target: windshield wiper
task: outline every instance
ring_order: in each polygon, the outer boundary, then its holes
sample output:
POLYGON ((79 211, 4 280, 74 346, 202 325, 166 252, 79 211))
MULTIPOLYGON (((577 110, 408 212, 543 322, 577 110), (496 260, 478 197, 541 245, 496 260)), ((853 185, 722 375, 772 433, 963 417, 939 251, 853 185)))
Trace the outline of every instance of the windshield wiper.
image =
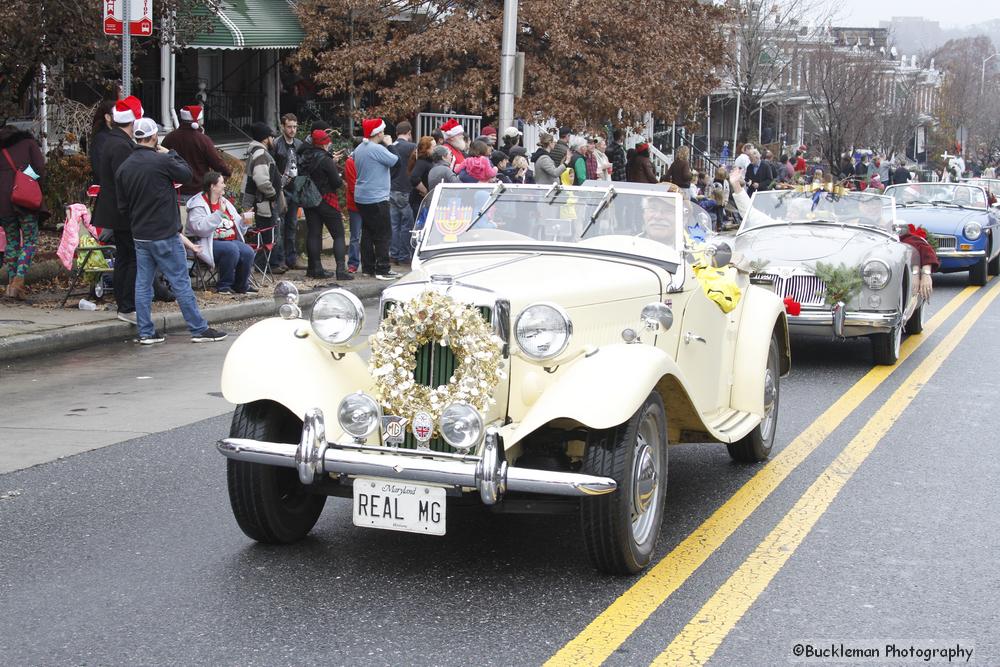
POLYGON ((504 182, 497 182, 489 198, 480 209, 476 217, 466 228, 466 230, 471 229, 485 214, 496 202, 501 194, 506 190, 504 182))
POLYGON ((563 186, 557 182, 548 190, 544 196, 546 200, 546 204, 551 204, 553 200, 557 197, 562 190, 563 186))
POLYGON ((617 195, 617 194, 613 187, 609 186, 606 193, 600 202, 597 208, 590 218, 587 225, 579 237, 584 238, 586 234, 596 221, 599 216, 617 195))

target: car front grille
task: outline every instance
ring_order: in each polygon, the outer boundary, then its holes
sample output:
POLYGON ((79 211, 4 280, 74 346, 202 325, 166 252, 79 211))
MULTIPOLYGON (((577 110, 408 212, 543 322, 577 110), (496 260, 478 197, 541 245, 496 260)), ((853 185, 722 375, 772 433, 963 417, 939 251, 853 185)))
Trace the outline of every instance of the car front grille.
POLYGON ((824 304, 826 288, 825 283, 815 275, 792 275, 785 279, 775 274, 760 274, 764 278, 769 279, 773 282, 775 293, 783 297, 789 297, 802 305, 813 306, 820 306, 824 304))
POLYGON ((954 250, 957 246, 957 239, 955 236, 931 234, 930 236, 937 242, 938 249, 943 250, 954 250))
MULTIPOLYGON (((415 358, 416 363, 413 374, 414 380, 421 385, 435 387, 447 384, 457 368, 457 358, 449 346, 441 346, 438 341, 430 341, 419 348, 416 353, 415 358)), ((428 446, 432 451, 445 452, 455 452, 441 437, 434 437, 428 442, 428 446)), ((400 447, 412 449, 417 449, 417 442, 411 431, 406 429, 404 440, 400 447)), ((490 322, 492 317, 492 309, 486 305, 478 308, 486 322, 490 322)), ((383 315, 387 314, 389 307, 395 302, 387 301, 383 307, 383 315)))

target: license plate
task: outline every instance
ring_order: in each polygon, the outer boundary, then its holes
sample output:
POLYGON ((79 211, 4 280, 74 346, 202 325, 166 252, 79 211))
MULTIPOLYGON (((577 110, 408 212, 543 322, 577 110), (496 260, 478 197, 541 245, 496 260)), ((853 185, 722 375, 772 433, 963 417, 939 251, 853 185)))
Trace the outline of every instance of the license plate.
POLYGON ((407 482, 368 478, 355 478, 353 486, 353 523, 357 526, 444 536, 446 527, 446 493, 444 488, 407 482))

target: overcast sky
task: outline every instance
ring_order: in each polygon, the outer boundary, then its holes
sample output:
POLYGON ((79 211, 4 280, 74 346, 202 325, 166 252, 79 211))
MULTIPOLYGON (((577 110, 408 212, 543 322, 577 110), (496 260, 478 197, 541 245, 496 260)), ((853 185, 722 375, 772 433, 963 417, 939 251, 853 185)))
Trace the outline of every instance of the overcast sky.
POLYGON ((1000 0, 835 0, 839 10, 840 19, 836 22, 842 25, 877 26, 880 20, 888 20, 894 16, 921 16, 927 19, 939 21, 943 27, 963 26, 991 19, 1000 18, 1000 0))

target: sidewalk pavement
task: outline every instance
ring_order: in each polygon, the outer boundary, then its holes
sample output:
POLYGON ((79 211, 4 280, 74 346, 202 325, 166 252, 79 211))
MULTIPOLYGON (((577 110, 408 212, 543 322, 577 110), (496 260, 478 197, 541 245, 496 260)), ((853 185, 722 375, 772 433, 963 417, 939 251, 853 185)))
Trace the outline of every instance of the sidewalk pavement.
MULTIPOLYGON (((61 309, 51 305, 24 305, 7 301, 0 304, 0 362, 29 356, 63 351, 112 340, 124 340, 135 339, 137 334, 134 326, 118 319, 113 306, 108 310, 87 311, 69 307, 61 309)), ((217 297, 210 300, 203 298, 204 293, 196 291, 201 312, 209 324, 276 315, 276 305, 271 297, 243 298, 219 304, 217 297)), ((163 333, 186 330, 186 325, 176 304, 154 304, 153 320, 157 330, 163 333)), ((378 297, 390 283, 361 277, 357 275, 353 281, 338 284, 363 300, 378 297)), ((291 280, 300 288, 300 305, 305 312, 324 290, 339 285, 334 283, 310 288, 298 280, 291 280)))

